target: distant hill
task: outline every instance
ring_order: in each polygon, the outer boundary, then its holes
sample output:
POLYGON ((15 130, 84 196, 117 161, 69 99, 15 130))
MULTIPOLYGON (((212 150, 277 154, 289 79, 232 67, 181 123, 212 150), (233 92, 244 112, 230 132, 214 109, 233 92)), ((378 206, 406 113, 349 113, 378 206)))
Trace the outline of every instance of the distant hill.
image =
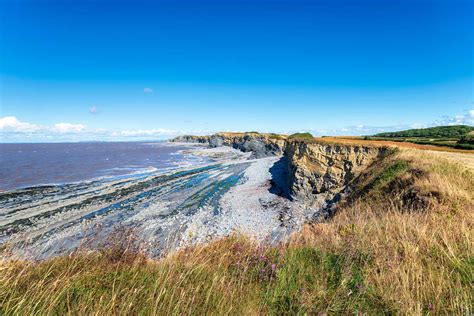
POLYGON ((403 131, 395 132, 387 132, 375 134, 374 137, 383 137, 387 138, 396 137, 407 137, 440 138, 460 138, 465 135, 473 131, 474 131, 474 127, 465 125, 455 125, 453 126, 441 126, 428 128, 418 129, 411 129, 403 131))

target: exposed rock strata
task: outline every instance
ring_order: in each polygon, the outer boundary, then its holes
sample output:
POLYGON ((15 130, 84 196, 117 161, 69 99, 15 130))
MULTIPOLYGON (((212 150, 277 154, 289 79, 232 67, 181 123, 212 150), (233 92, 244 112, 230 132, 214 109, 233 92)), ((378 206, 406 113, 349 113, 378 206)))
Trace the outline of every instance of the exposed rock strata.
POLYGON ((191 136, 189 135, 179 136, 171 140, 173 142, 183 142, 207 144, 211 147, 229 146, 244 152, 252 152, 252 158, 260 158, 270 156, 278 155, 283 153, 286 143, 285 138, 283 137, 270 134, 250 133, 218 133, 210 136, 191 136))
POLYGON ((271 134, 247 133, 219 133, 209 136, 181 136, 171 141, 183 141, 197 143, 207 143, 210 147, 229 146, 247 152, 252 152, 252 157, 257 158, 282 154, 286 156, 288 172, 288 186, 292 196, 298 199, 333 199, 348 186, 350 182, 375 161, 386 156, 391 150, 387 147, 382 147, 351 144, 340 144, 321 141, 290 140, 285 137, 271 134))
POLYGON ((170 142, 175 142, 182 143, 180 142, 187 143, 197 143, 208 144, 210 136, 203 136, 185 135, 181 135, 183 136, 178 136, 170 140, 170 142))
POLYGON ((338 144, 301 141, 291 141, 286 144, 285 154, 288 160, 289 182, 289 186, 293 196, 303 198, 311 198, 323 193, 338 193, 343 189, 356 177, 364 170, 375 161, 384 157, 388 154, 390 149, 386 147, 372 147, 360 145, 338 144))

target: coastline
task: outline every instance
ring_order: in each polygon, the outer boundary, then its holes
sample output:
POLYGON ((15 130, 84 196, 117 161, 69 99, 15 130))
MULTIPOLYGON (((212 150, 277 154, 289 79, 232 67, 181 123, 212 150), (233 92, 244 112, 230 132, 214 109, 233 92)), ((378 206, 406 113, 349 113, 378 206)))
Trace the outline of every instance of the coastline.
POLYGON ((179 153, 209 159, 208 163, 178 167, 172 170, 161 170, 140 176, 128 176, 106 181, 91 181, 47 187, 39 187, 3 193, 4 197, 12 193, 18 196, 13 199, 5 198, 0 206, 0 240, 3 245, 11 248, 11 253, 19 257, 42 259, 66 253, 86 246, 94 248, 109 237, 118 226, 134 230, 144 249, 151 257, 161 256, 171 250, 220 238, 235 233, 243 233, 260 242, 267 241, 274 242, 279 241, 304 223, 303 206, 271 192, 272 175, 269 170, 279 161, 280 156, 253 159, 250 154, 228 147, 206 148, 201 144, 194 149, 188 146, 179 153))

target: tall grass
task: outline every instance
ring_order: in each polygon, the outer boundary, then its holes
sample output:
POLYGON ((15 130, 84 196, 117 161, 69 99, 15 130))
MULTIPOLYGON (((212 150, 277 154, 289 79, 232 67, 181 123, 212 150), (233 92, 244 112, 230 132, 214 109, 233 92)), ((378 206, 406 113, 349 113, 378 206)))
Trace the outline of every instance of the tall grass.
POLYGON ((408 314, 471 314, 473 302, 474 255, 472 249, 474 180, 472 172, 459 165, 415 150, 401 150, 382 164, 374 167, 359 181, 371 190, 357 191, 350 201, 341 205, 335 217, 324 223, 307 225, 282 246, 258 245, 244 236, 233 236, 201 246, 184 249, 160 260, 151 260, 126 243, 120 242, 96 252, 81 252, 40 262, 29 262, 6 260, 0 264, 0 314, 155 314, 159 315, 216 314, 345 314, 363 312, 371 314, 393 313, 408 314), (408 196, 406 192, 414 193, 421 199, 430 200, 420 209, 403 202, 408 196))

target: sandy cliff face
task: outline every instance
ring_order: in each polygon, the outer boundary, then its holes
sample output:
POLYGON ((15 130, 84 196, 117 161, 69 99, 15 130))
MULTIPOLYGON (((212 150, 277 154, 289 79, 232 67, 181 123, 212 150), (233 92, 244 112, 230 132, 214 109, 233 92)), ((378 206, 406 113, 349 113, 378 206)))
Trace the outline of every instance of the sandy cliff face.
POLYGON ((376 160, 383 158, 389 153, 390 149, 386 147, 372 147, 360 145, 310 142, 295 140, 287 143, 285 150, 288 162, 288 172, 289 176, 288 183, 293 196, 299 198, 312 198, 321 193, 336 193, 340 191, 345 187, 366 168, 376 160))

